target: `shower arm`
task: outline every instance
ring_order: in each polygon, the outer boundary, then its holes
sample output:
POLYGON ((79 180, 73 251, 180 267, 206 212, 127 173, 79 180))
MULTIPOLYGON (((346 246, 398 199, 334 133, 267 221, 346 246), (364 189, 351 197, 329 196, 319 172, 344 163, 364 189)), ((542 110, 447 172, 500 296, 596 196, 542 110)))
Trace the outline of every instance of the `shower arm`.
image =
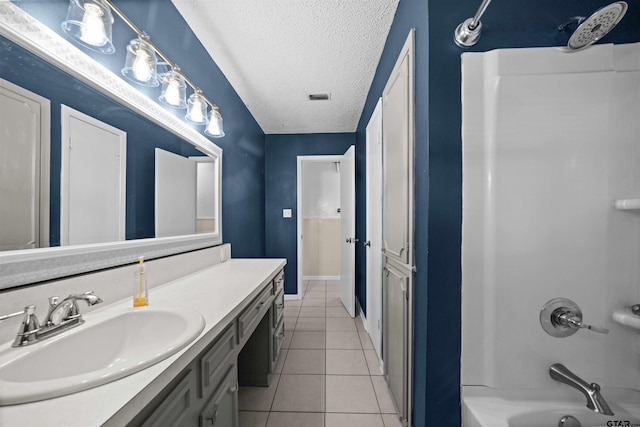
POLYGON ((479 39, 482 26, 480 19, 486 10, 491 0, 483 0, 475 15, 473 17, 466 20, 457 27, 454 33, 454 40, 458 46, 465 48, 475 45, 479 39))
POLYGON ((479 25, 480 21, 480 19, 485 12, 491 0, 483 0, 475 15, 473 16, 472 20, 468 25, 469 30, 473 30, 479 25))

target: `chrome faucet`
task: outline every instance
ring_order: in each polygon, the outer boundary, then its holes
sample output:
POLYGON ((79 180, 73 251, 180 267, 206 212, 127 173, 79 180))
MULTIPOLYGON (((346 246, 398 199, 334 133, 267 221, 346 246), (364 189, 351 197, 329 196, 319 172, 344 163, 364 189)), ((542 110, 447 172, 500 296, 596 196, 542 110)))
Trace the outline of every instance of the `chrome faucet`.
POLYGON ((59 297, 55 296, 49 298, 49 309, 47 314, 42 323, 46 327, 51 327, 72 321, 75 321, 79 324, 83 323, 82 317, 79 313, 79 308, 77 301, 81 300, 86 302, 90 306, 103 302, 102 299, 95 295, 92 290, 81 294, 71 294, 60 302, 59 302, 59 297))
POLYGON ((79 312, 77 301, 82 300, 91 306, 102 302, 102 299, 92 293, 94 291, 89 291, 82 294, 71 294, 59 303, 59 297, 55 296, 49 298, 49 310, 41 325, 35 314, 35 305, 28 306, 22 311, 3 316, 0 316, 0 321, 13 317, 24 314, 24 317, 12 346, 19 347, 35 343, 52 336, 84 323, 82 316, 79 312))
POLYGON ((583 393, 587 399, 587 404, 586 406, 594 412, 612 416, 614 414, 605 400, 600 393, 600 386, 594 382, 590 384, 580 378, 568 369, 562 364, 557 363, 550 366, 549 373, 552 379, 568 385, 583 393))

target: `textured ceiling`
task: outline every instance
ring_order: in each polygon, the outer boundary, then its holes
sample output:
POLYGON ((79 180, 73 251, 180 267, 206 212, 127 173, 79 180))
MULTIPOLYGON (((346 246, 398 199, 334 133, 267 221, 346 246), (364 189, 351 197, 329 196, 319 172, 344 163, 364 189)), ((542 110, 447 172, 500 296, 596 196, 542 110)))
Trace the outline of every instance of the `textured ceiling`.
POLYGON ((398 0, 171 0, 240 96, 266 134, 298 133, 351 132, 355 131, 398 4, 398 0), (330 101, 308 101, 308 95, 314 93, 330 93, 330 101))

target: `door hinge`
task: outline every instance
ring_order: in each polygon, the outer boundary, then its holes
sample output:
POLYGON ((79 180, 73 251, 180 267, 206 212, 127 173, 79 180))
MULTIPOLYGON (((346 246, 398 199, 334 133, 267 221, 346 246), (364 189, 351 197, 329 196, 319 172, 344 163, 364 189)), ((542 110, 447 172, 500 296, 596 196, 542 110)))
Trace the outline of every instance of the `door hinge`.
POLYGON ((70 150, 73 148, 72 145, 72 138, 70 137, 68 141, 68 146, 70 150))
POLYGON ((381 320, 379 319, 378 318, 377 325, 378 330, 382 329, 381 328, 381 320))

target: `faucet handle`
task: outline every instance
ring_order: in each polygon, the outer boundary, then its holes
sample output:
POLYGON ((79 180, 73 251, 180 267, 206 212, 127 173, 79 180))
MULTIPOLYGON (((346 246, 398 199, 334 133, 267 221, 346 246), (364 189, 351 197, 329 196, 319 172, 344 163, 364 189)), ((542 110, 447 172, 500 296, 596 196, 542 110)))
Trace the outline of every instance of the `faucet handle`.
POLYGON ((35 305, 30 305, 25 307, 22 311, 6 315, 0 316, 0 320, 3 320, 25 314, 24 315, 23 320, 20 326, 17 334, 12 346, 14 347, 18 347, 30 342, 34 342, 36 339, 36 333, 40 330, 40 325, 35 314, 35 305))
POLYGON ((578 305, 574 302, 565 298, 554 298, 546 303, 542 308, 540 312, 540 323, 545 332, 552 336, 561 338, 572 335, 580 329, 588 329, 594 332, 605 334, 609 333, 609 330, 603 327, 596 326, 583 323, 582 312, 578 305))
POLYGON ((559 316, 560 322, 562 324, 566 323, 569 326, 579 329, 588 329, 594 332, 605 334, 609 333, 609 329, 592 325, 590 325, 583 323, 581 318, 577 316, 570 316, 571 313, 564 313, 559 316))

